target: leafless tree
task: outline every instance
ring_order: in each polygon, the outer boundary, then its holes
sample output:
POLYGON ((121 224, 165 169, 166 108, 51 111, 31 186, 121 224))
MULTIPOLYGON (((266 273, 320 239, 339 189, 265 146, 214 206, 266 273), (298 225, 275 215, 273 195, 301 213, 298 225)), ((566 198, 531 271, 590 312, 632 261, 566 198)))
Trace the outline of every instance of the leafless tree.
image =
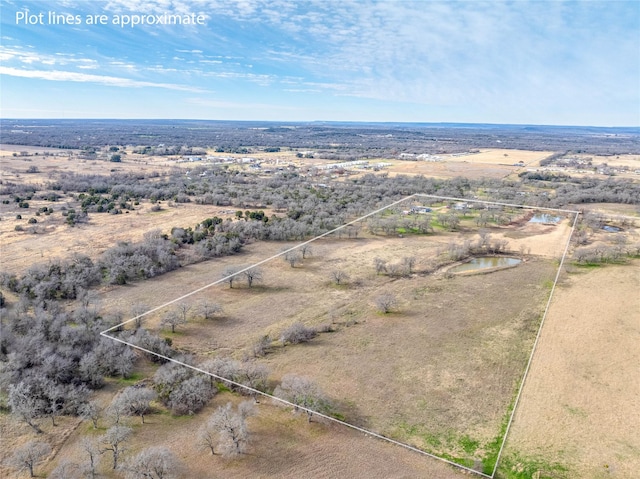
POLYGON ((330 273, 332 281, 336 283, 335 284, 339 285, 349 280, 349 276, 345 271, 337 269, 338 270, 334 270, 330 273))
POLYGON ((118 465, 118 462, 125 450, 125 443, 130 437, 132 433, 132 429, 128 427, 116 425, 108 429, 105 434, 99 439, 102 446, 100 449, 101 454, 111 450, 113 457, 113 470, 117 469, 118 465))
POLYGON ((299 247, 299 251, 300 251, 302 255, 302 259, 306 259, 308 257, 312 256, 314 251, 313 250, 312 246, 309 244, 303 244, 303 245, 299 247))
POLYGON ((157 396, 153 390, 147 388, 131 386, 124 389, 120 395, 116 398, 127 415, 133 415, 140 416, 142 422, 144 425, 144 417, 149 412, 151 407, 150 404, 157 396))
POLYGON ((302 261, 302 253, 297 249, 286 252, 283 256, 284 260, 293 268, 302 261))
POLYGON ((227 457, 231 457, 245 452, 248 444, 249 436, 246 423, 246 418, 253 413, 253 407, 240 405, 237 411, 233 411, 231 403, 227 403, 226 406, 220 406, 213 414, 201 430, 200 435, 201 443, 205 444, 214 454, 214 434, 217 433, 218 437, 217 445, 222 450, 222 454, 227 457))
POLYGON ((402 276, 403 272, 403 268, 401 264, 397 263, 390 263, 386 265, 386 270, 389 276, 397 277, 402 276))
POLYGON ((16 469, 20 471, 28 470, 31 477, 35 477, 34 470, 37 464, 50 454, 51 448, 49 444, 44 442, 32 440, 15 450, 14 454, 9 458, 9 464, 16 469))
POLYGON ((230 288, 233 288, 233 283, 239 280, 238 272, 240 268, 236 266, 227 266, 223 272, 222 277, 224 282, 228 283, 230 288))
POLYGON ((79 415, 84 419, 88 419, 92 421, 93 427, 96 430, 98 426, 98 421, 100 417, 101 411, 101 407, 97 401, 89 401, 81 405, 79 409, 79 415))
POLYGON ((136 329, 140 328, 145 318, 139 316, 150 310, 150 308, 147 304, 139 302, 135 302, 131 307, 131 314, 134 318, 134 325, 136 329))
POLYGON ((264 335, 254 343, 252 347, 252 352, 254 357, 260 357, 265 356, 268 352, 272 344, 272 340, 269 335, 264 335))
POLYGON ((187 323, 183 316, 179 311, 171 310, 164 315, 160 323, 164 326, 170 326, 172 333, 175 333, 176 326, 187 323))
POLYGON ((203 317, 206 320, 212 319, 215 315, 220 313, 224 310, 220 305, 214 302, 208 300, 204 300, 199 303, 198 308, 199 312, 203 317))
POLYGON ((95 441, 88 438, 84 438, 81 443, 82 448, 86 456, 87 462, 84 468, 85 475, 92 479, 94 479, 97 475, 97 469, 100 463, 101 453, 99 448, 95 441))
POLYGON ((378 275, 386 272, 387 270, 387 261, 381 258, 377 257, 374 260, 374 264, 376 272, 378 275))
POLYGON ((381 312, 385 314, 389 313, 397 307, 397 300, 394 294, 388 293, 384 293, 376 298, 375 302, 377 309, 381 312))
POLYGON ((171 479, 180 477, 181 465, 176 456, 168 448, 160 446, 152 446, 143 450, 137 455, 123 465, 124 474, 126 479, 171 479))
POLYGON ((48 475, 48 479, 83 479, 84 477, 81 470, 79 465, 67 459, 62 459, 59 463, 57 467, 48 475))
POLYGON ((262 269, 256 266, 246 270, 243 274, 247 282, 249 288, 251 288, 254 282, 261 282, 263 279, 263 273, 262 269))
POLYGON ((37 433, 40 434, 43 432, 36 421, 37 418, 41 416, 46 407, 44 401, 36 396, 24 382, 9 385, 8 403, 13 414, 17 415, 37 433))
POLYGON ((416 261, 416 259, 413 255, 409 257, 404 257, 402 261, 403 265, 405 269, 405 274, 409 274, 409 275, 413 273, 413 269, 415 265, 416 261))
POLYGON ((288 374, 283 377, 281 383, 274 391, 275 396, 295 405, 296 409, 300 407, 304 408, 309 422, 314 412, 325 413, 330 409, 329 403, 319 386, 309 379, 309 378, 292 374, 288 374))
POLYGON ((183 302, 181 302, 176 305, 176 308, 181 317, 183 324, 186 324, 188 320, 188 313, 191 309, 191 305, 188 305, 190 304, 183 302))

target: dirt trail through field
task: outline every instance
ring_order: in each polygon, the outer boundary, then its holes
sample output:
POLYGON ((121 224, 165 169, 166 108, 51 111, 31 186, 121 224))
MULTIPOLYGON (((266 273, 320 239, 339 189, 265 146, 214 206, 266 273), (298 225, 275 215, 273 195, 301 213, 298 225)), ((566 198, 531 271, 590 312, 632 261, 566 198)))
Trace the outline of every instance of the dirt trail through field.
POLYGON ((635 261, 630 265, 605 267, 569 276, 566 286, 558 288, 547 319, 515 419, 505 454, 517 452, 523 456, 542 457, 547 461, 564 464, 570 468, 570 477, 622 477, 626 478, 637 477, 640 466, 640 377, 638 366, 640 362, 640 263, 635 261))

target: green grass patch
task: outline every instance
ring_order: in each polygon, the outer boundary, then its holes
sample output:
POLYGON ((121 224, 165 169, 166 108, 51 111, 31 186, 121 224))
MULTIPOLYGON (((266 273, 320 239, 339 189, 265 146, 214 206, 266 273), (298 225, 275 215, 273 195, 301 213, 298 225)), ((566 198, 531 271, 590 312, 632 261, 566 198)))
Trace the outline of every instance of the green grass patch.
POLYGON ((479 446, 479 441, 473 439, 466 435, 460 438, 458 442, 460 446, 467 454, 472 455, 475 453, 479 446))
POLYGON ((530 479, 533 477, 540 479, 559 479, 568 478, 567 471, 567 467, 559 463, 552 463, 544 459, 540 458, 523 457, 516 453, 503 458, 499 468, 495 477, 498 479, 530 479))
POLYGON ((337 420, 345 422, 346 420, 346 416, 341 413, 337 412, 333 412, 329 414, 331 415, 330 416, 337 420))
POLYGON ((126 387, 124 386, 130 386, 145 378, 145 374, 144 374, 140 372, 135 372, 137 373, 132 373, 129 377, 125 378, 115 378, 115 381, 118 386, 126 387))
POLYGON ((572 265, 579 268, 586 269, 592 269, 597 268, 601 266, 601 263, 583 263, 573 262, 572 265))
POLYGON ((216 385, 218 392, 231 392, 231 389, 223 383, 221 382, 217 382, 216 385))

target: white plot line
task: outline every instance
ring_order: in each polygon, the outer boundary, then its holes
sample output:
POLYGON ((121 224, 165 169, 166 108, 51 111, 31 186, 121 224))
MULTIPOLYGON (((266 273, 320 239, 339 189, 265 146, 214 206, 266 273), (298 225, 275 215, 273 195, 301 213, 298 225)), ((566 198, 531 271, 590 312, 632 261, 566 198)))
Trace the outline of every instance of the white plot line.
POLYGON ((563 261, 568 250, 571 234, 567 243, 545 311, 521 384, 494 468, 493 473, 489 475, 398 441, 327 415, 320 413, 223 377, 214 374, 197 367, 155 352, 107 334, 112 331, 120 328, 129 323, 223 282, 235 276, 274 259, 356 223, 387 209, 418 196, 439 199, 472 202, 538 210, 557 211, 576 214, 571 232, 575 226, 578 212, 574 211, 496 202, 422 194, 416 193, 401 199, 306 241, 289 248, 236 272, 149 310, 143 313, 100 332, 100 335, 141 351, 173 363, 183 366, 246 390, 254 394, 259 394, 273 400, 307 412, 385 441, 443 462, 455 467, 489 479, 493 479, 497 469, 498 464, 522 389, 542 327, 560 271, 563 261))
POLYGON ((572 227, 562 256, 558 268, 553 285, 550 292, 540 325, 537 332, 536 336, 528 362, 521 380, 519 389, 514 402, 512 411, 507 424, 500 449, 497 456, 491 478, 495 476, 503 450, 505 446, 508 434, 515 415, 516 410, 528 375, 539 340, 547 314, 549 310, 555 289, 567 254, 569 249, 571 240, 576 224, 579 212, 574 211, 575 215, 573 221, 572 227))
POLYGON ((275 401, 323 418, 353 429, 363 433, 386 441, 410 450, 444 462, 454 466, 487 478, 491 479, 491 476, 446 459, 439 457, 406 444, 384 436, 374 432, 354 425, 338 419, 288 401, 278 397, 250 387, 232 380, 225 378, 184 362, 155 352, 128 342, 116 337, 110 336, 100 333, 105 337, 121 343, 170 362, 186 367, 198 372, 209 376, 250 392, 254 394, 258 394, 269 398, 275 401))
POLYGON ((290 248, 284 250, 274 255, 242 269, 222 278, 165 303, 130 319, 104 330, 99 334, 103 335, 108 332, 118 329, 128 323, 143 317, 200 292, 213 286, 224 282, 233 277, 272 260, 273 259, 286 254, 301 247, 349 226, 368 217, 378 213, 410 198, 415 195, 411 195, 367 214, 361 217, 315 237, 307 241, 298 244, 290 248))

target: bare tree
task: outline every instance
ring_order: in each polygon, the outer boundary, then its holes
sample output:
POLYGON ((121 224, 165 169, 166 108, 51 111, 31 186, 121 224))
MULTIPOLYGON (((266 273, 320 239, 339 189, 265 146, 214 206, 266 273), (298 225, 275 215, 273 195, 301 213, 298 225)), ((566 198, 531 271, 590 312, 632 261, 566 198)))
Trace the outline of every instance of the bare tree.
POLYGON ((256 266, 246 270, 243 274, 247 282, 249 288, 251 288, 254 282, 261 282, 263 279, 263 273, 262 269, 256 266))
POLYGON ((387 261, 381 258, 377 257, 374 260, 374 264, 376 272, 378 275, 386 272, 387 270, 387 261))
POLYGON ((88 419, 92 421, 93 427, 96 430, 98 426, 98 421, 100 417, 101 411, 101 407, 97 401, 89 401, 91 402, 86 402, 80 406, 79 411, 79 415, 84 419, 88 419))
POLYGON ((313 255, 313 249, 311 245, 309 244, 304 244, 299 247, 299 251, 300 251, 302 255, 302 259, 305 259, 313 255))
POLYGON ((183 315, 178 311, 173 310, 166 313, 161 320, 161 324, 164 326, 171 326, 171 333, 175 333, 176 326, 187 323, 183 315))
POLYGON ((113 456, 113 470, 117 469, 119 460, 125 449, 125 443, 130 437, 132 433, 132 429, 128 427, 116 425, 108 429, 105 434, 99 439, 102 446, 100 450, 101 453, 111 451, 113 456))
POLYGON ((139 302, 135 302, 131 307, 131 314, 134 319, 134 325, 136 329, 139 329, 142 325, 144 318, 139 316, 150 310, 150 308, 147 304, 139 302))
POLYGON ((9 385, 8 403, 12 413, 17 415, 37 433, 41 435, 42 431, 36 421, 36 419, 41 416, 46 407, 45 401, 37 397, 27 384, 21 382, 9 385))
POLYGON ((57 467, 48 475, 48 479, 83 479, 83 475, 80 469, 79 465, 67 459, 62 459, 59 463, 57 467))
POLYGON ((333 282, 338 285, 347 281, 348 281, 349 277, 347 273, 342 270, 332 270, 330 274, 333 282))
POLYGON ((198 443, 203 449, 210 450, 212 455, 216 454, 219 433, 216 427, 209 422, 211 421, 206 421, 199 429, 197 435, 198 439, 198 443))
POLYGON ((377 309, 381 312, 385 314, 389 313, 397 307, 397 300, 394 294, 388 293, 384 293, 376 298, 375 302, 377 309))
POLYGON ((183 302, 179 302, 176 307, 178 312, 179 313, 184 324, 186 324, 188 320, 188 313, 191 309, 191 305, 188 305, 190 304, 183 302))
POLYGON ((95 441, 88 438, 84 438, 81 443, 82 448, 87 458, 87 462, 84 468, 85 475, 92 479, 96 477, 97 473, 97 469, 100 463, 101 453, 99 448, 95 441))
POLYGON ((50 454, 51 448, 48 443, 33 440, 28 442, 16 450, 9 460, 10 465, 19 471, 29 470, 30 477, 35 477, 34 470, 37 464, 50 454))
POLYGON ((224 282, 228 283, 230 288, 233 288, 233 283, 239 280, 238 272, 241 268, 234 266, 227 266, 223 272, 222 277, 224 282))
POLYGON ((220 406, 209 419, 208 423, 209 431, 217 431, 219 440, 218 445, 224 456, 229 457, 235 456, 245 452, 248 444, 249 436, 246 424, 246 417, 253 412, 253 408, 249 407, 239 407, 237 412, 233 411, 231 403, 227 403, 226 406, 220 406))
POLYGON ((204 300, 199 303, 198 308, 199 312, 203 317, 206 320, 212 319, 215 315, 220 313, 224 310, 220 305, 214 302, 208 300, 204 300))
POLYGON ((286 252, 283 256, 284 260, 293 268, 302 261, 302 253, 297 249, 286 252))
POLYGON ((171 479, 180 477, 181 464, 175 455, 168 448, 159 446, 153 446, 143 450, 133 458, 125 463, 122 468, 126 479, 171 479))
POLYGON ((265 356, 268 352, 272 344, 272 340, 269 335, 263 335, 253 344, 252 348, 252 352, 254 357, 260 357, 265 356))
MULTIPOLYGON (((265 391, 267 388, 267 380, 270 372, 268 367, 263 364, 251 361, 244 361, 237 375, 237 381, 244 385, 256 390, 265 391)), ((256 393, 250 393, 252 396, 256 393)))
POLYGON ((314 412, 325 413, 330 409, 329 403, 321 389, 313 382, 308 378, 292 374, 288 374, 283 377, 281 383, 274 391, 275 396, 295 405, 297 410, 299 406, 305 409, 309 423, 314 412))
POLYGON ((412 274, 416 261, 416 258, 412 256, 408 257, 404 257, 402 261, 403 265, 405 269, 405 274, 412 274))
POLYGON ((116 399, 121 405, 126 414, 140 416, 142 422, 144 425, 144 417, 151 409, 150 403, 157 397, 156 393, 151 389, 132 386, 124 389, 120 395, 116 399))

